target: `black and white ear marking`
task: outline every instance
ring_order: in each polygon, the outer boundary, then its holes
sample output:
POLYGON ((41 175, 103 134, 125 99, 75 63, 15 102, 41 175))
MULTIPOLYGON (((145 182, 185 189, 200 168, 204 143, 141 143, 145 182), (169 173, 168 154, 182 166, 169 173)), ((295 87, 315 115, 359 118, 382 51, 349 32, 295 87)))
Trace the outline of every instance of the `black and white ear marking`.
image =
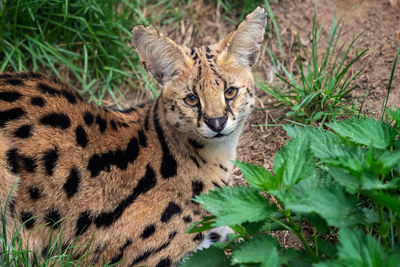
POLYGON ((232 229, 226 226, 220 226, 222 227, 217 227, 212 229, 207 232, 205 237, 201 243, 197 246, 195 250, 199 250, 210 247, 213 243, 222 242, 226 241, 227 239, 228 234, 233 234, 234 232, 232 229))

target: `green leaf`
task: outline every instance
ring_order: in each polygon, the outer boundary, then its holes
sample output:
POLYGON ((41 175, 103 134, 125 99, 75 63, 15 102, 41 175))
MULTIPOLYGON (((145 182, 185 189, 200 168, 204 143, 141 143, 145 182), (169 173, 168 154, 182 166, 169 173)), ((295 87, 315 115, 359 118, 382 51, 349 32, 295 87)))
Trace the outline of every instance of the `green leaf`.
POLYGON ((288 135, 294 138, 303 134, 309 135, 309 140, 311 140, 310 145, 312 151, 315 156, 319 158, 332 158, 336 157, 338 153, 337 150, 337 146, 342 144, 342 142, 338 136, 331 132, 328 132, 322 129, 318 129, 310 127, 306 127, 302 128, 298 126, 282 126, 287 131, 288 135))
POLYGON ((239 250, 233 251, 232 258, 232 263, 236 264, 237 263, 262 263, 261 267, 262 266, 279 266, 279 255, 278 250, 271 238, 265 235, 260 235, 245 242, 240 246, 239 250))
POLYGON ((195 201, 203 205, 206 210, 217 217, 215 222, 215 226, 221 226, 239 224, 246 222, 257 222, 266 219, 278 209, 269 203, 267 199, 258 192, 260 191, 250 187, 238 186, 236 187, 226 187, 218 188, 214 191, 210 191, 206 194, 202 193, 200 196, 196 197, 195 201))
POLYGON ((388 110, 387 109, 387 113, 395 120, 398 125, 400 125, 400 108, 395 110, 392 108, 388 110))
POLYGON ((212 225, 214 222, 215 216, 207 216, 209 217, 205 217, 202 221, 196 222, 194 222, 186 231, 186 233, 196 233, 206 231, 211 229, 214 228, 212 225))
POLYGON ((330 241, 328 240, 322 239, 318 239, 318 248, 319 252, 331 258, 335 257, 337 254, 337 246, 330 241))
POLYGON ((398 213, 400 213, 400 199, 399 195, 391 195, 386 193, 373 191, 368 191, 363 193, 373 200, 388 208, 393 210, 397 212, 398 213))
POLYGON ((314 266, 322 267, 323 266, 341 266, 364 267, 380 267, 384 266, 384 260, 386 257, 384 249, 380 243, 373 237, 365 234, 353 229, 344 228, 339 231, 339 239, 340 245, 338 249, 338 259, 330 262, 324 263, 315 264, 314 266))
POLYGON ((390 189, 399 189, 399 188, 400 182, 399 184, 400 179, 398 178, 394 178, 390 181, 386 183, 382 183, 376 175, 373 175, 369 173, 364 173, 361 177, 361 189, 365 190, 369 190, 390 189))
POLYGON ((226 258, 225 254, 223 249, 221 249, 214 247, 209 247, 211 248, 196 251, 196 252, 192 254, 189 258, 184 260, 180 265, 179 263, 179 267, 205 267, 203 266, 212 267, 219 267, 232 266, 226 258))
POLYGON ((393 247, 389 253, 389 256, 386 261, 386 266, 389 267, 397 267, 399 265, 400 259, 400 247, 398 244, 397 246, 393 247))
POLYGON ((385 149, 394 143, 394 138, 395 134, 388 124, 382 121, 378 121, 372 118, 364 118, 360 120, 356 119, 351 119, 343 121, 328 123, 326 125, 335 131, 340 136, 348 138, 355 143, 373 147, 379 149, 385 149))
POLYGON ((371 224, 379 223, 379 215, 377 210, 365 207, 361 209, 362 210, 364 214, 366 223, 371 224))
POLYGON ((238 161, 234 161, 235 165, 239 167, 243 174, 247 182, 251 185, 257 188, 264 190, 278 190, 281 186, 281 180, 278 178, 273 176, 269 171, 262 167, 247 163, 245 163, 238 161))
POLYGON ((338 167, 328 166, 326 170, 332 177, 332 178, 346 189, 346 191, 352 194, 356 193, 359 190, 360 186, 360 181, 355 177, 349 173, 349 171, 338 167))
POLYGON ((313 156, 310 149, 310 143, 309 139, 307 135, 303 134, 291 140, 284 148, 281 154, 285 162, 284 166, 283 177, 283 183, 285 187, 289 189, 293 186, 300 180, 312 176, 314 172, 315 164, 313 156))
POLYGON ((317 182, 316 179, 307 179, 300 182, 292 191, 295 197, 289 197, 284 200, 286 208, 299 213, 308 213, 315 212, 325 219, 329 225, 340 227, 361 223, 364 219, 363 214, 356 206, 356 202, 353 196, 347 193, 340 185, 329 182, 317 182))
POLYGON ((317 228, 320 233, 325 234, 329 232, 330 230, 330 228, 327 223, 326 220, 317 214, 315 213, 308 213, 310 214, 305 214, 304 216, 307 220, 309 222, 317 228))

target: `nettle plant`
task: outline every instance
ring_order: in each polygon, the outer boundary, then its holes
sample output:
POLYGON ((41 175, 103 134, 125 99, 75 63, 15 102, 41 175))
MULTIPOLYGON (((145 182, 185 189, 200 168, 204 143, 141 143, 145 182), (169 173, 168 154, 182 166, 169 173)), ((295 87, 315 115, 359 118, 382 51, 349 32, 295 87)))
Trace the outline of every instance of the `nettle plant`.
POLYGON ((332 131, 308 127, 290 126, 283 127, 292 139, 275 155, 273 172, 251 164, 236 162, 250 186, 225 187, 201 195, 194 200, 206 208, 213 216, 194 225, 188 231, 193 233, 216 226, 229 225, 237 234, 232 235, 229 242, 217 244, 208 249, 199 251, 191 256, 181 266, 326 266, 400 266, 400 140, 400 110, 387 110, 390 120, 384 121, 371 118, 355 118, 326 124, 332 131), (304 245, 300 249, 285 248, 270 234, 277 230, 288 230, 296 235, 304 245), (307 239, 302 231, 305 225, 311 226, 311 234, 307 239), (272 201, 265 197, 265 192, 274 197, 272 201))

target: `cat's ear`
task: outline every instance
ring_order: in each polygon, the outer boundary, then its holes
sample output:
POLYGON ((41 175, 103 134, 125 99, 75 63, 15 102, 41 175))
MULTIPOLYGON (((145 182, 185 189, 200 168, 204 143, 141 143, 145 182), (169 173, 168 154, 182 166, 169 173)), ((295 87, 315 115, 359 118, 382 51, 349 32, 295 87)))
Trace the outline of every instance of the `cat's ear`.
POLYGON ((169 81, 181 71, 187 67, 187 60, 188 60, 183 51, 175 42, 161 34, 149 28, 146 28, 142 26, 135 26, 132 31, 132 40, 133 44, 136 48, 141 60, 145 67, 160 84, 164 84, 169 81))
POLYGON ((244 20, 237 26, 236 30, 227 35, 219 44, 219 48, 222 52, 221 54, 225 60, 233 59, 233 63, 237 65, 248 66, 253 66, 257 62, 261 48, 261 43, 263 42, 264 38, 265 27, 267 22, 266 13, 264 9, 258 6, 252 13, 248 14, 244 20))

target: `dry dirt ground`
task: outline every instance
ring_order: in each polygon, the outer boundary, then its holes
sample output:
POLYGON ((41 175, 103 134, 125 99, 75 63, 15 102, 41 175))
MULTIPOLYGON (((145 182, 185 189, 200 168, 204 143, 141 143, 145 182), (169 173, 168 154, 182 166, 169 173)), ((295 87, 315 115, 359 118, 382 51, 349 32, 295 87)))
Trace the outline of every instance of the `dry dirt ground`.
MULTIPOLYGON (((344 24, 342 42, 349 42, 360 33, 364 31, 356 45, 360 51, 365 48, 369 48, 365 57, 355 66, 353 71, 364 66, 364 70, 355 82, 359 87, 351 96, 361 100, 368 90, 368 95, 363 110, 376 116, 380 114, 382 102, 386 95, 386 90, 397 47, 400 41, 400 6, 391 6, 388 0, 317 0, 317 22, 322 28, 320 43, 323 47, 328 42, 329 34, 335 11, 337 19, 344 18, 344 24)), ((286 123, 282 121, 274 121, 280 114, 280 110, 269 110, 265 108, 271 100, 269 96, 260 90, 258 96, 257 107, 251 116, 242 136, 238 149, 238 158, 243 161, 250 162, 271 169, 273 162, 273 156, 285 143, 288 138, 282 128, 273 124, 286 123), (256 126, 261 124, 268 124, 268 126, 256 126)), ((212 43, 221 38, 235 27, 223 17, 229 16, 239 21, 240 10, 232 11, 237 17, 228 14, 214 2, 197 0, 193 2, 192 6, 183 12, 182 21, 174 26, 168 25, 153 25, 154 27, 168 35, 178 43, 188 46, 198 46, 212 43)), ((285 63, 288 68, 292 67, 296 58, 296 33, 300 36, 302 42, 307 50, 311 50, 311 31, 315 4, 314 0, 280 0, 270 1, 279 29, 285 54, 285 63)), ((256 77, 261 80, 271 80, 272 67, 267 54, 263 51, 259 62, 255 68, 256 77)), ((398 108, 400 104, 400 76, 397 69, 388 105, 398 108)), ((301 246, 299 241, 287 232, 274 233, 284 246, 297 247, 301 246)), ((268 32, 264 45, 278 54, 278 46, 273 32, 268 32)), ((239 170, 235 169, 233 173, 236 184, 244 183, 239 170)), ((130 104, 147 96, 131 99, 130 104)), ((150 15, 152 11, 149 7, 145 12, 150 15)), ((276 77, 271 83, 277 83, 276 77)), ((304 232, 309 232, 306 225, 304 232)))

